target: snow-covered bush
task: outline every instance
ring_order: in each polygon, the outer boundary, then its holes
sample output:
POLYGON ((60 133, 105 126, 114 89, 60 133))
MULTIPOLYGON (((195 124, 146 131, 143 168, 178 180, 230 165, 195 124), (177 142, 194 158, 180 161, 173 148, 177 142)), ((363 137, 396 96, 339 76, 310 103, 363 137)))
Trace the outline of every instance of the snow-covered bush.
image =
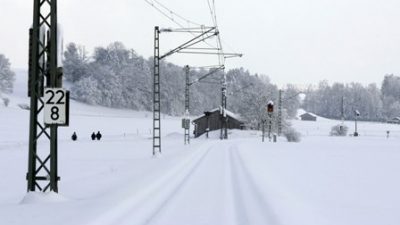
POLYGON ((300 142, 301 138, 301 134, 295 130, 295 129, 291 127, 287 127, 283 132, 283 134, 286 138, 288 142, 300 142))
POLYGON ((9 98, 3 98, 2 101, 3 99, 4 106, 8 107, 8 106, 10 102, 9 98))
POLYGON ((331 128, 330 135, 333 136, 346 136, 348 131, 348 127, 342 124, 337 124, 339 125, 336 125, 331 128))

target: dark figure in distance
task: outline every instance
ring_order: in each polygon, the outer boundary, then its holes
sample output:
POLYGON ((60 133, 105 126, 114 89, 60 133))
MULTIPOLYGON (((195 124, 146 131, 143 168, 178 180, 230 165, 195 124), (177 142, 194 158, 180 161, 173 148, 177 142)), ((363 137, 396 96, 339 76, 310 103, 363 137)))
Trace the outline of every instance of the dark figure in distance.
POLYGON ((96 135, 97 140, 100 140, 102 136, 100 132, 98 131, 96 135))
POLYGON ((94 140, 96 139, 96 135, 94 131, 91 136, 91 139, 94 140))
POLYGON ((74 132, 71 138, 72 138, 73 141, 76 141, 77 139, 77 137, 76 132, 74 132))

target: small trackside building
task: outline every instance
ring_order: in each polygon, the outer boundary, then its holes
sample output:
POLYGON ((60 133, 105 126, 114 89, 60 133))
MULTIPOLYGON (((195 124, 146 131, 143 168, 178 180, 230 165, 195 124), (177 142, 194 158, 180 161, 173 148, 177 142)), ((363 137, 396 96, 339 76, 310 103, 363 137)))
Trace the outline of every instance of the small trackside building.
POLYGON ((390 119, 392 120, 388 120, 388 123, 396 124, 400 124, 400 117, 396 117, 394 118, 390 119))
POLYGON ((306 121, 315 121, 317 120, 317 116, 314 115, 314 114, 306 112, 307 113, 305 113, 301 115, 300 116, 301 120, 306 121))
MULTIPOLYGON (((223 117, 221 113, 219 108, 217 108, 212 110, 204 112, 204 114, 194 119, 192 123, 194 124, 194 134, 195 138, 200 136, 208 131, 212 131, 221 129, 222 125, 222 121, 223 117)), ((230 129, 242 129, 244 128, 244 124, 237 115, 225 109, 226 113, 227 123, 227 128, 230 129)))

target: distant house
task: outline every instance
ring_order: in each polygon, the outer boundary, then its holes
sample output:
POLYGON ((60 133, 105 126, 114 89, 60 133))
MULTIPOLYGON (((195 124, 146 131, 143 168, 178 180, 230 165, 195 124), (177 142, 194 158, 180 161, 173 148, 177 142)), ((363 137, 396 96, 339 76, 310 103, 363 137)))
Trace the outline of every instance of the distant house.
POLYGON ((388 121, 388 123, 399 124, 400 124, 400 117, 396 117, 388 121))
MULTIPOLYGON (((223 118, 220 112, 219 108, 210 111, 206 111, 203 115, 193 120, 194 128, 194 137, 198 137, 207 132, 207 130, 210 131, 217 130, 221 129, 222 125, 222 120, 223 118)), ((237 115, 225 109, 226 113, 227 123, 227 128, 230 129, 243 129, 244 125, 244 124, 237 115)))
POLYGON ((314 115, 314 114, 306 112, 307 113, 305 113, 301 115, 300 116, 301 120, 306 121, 315 121, 317 120, 317 116, 314 115))

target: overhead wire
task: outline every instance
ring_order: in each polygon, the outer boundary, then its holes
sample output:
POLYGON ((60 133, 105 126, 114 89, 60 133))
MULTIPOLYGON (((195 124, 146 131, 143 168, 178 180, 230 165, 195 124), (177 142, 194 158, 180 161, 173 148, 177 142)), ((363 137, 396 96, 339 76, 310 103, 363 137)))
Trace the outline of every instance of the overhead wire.
MULTIPOLYGON (((152 2, 151 2, 148 0, 143 0, 146 2, 155 9, 170 20, 174 23, 180 27, 183 27, 183 25, 178 22, 172 17, 168 15, 159 8, 152 2)), ((154 0, 150 0, 152 1, 154 0)))
POLYGON ((207 0, 207 3, 210 11, 212 23, 214 24, 215 27, 216 25, 216 21, 214 16, 213 7, 211 5, 209 0, 207 0))
MULTIPOLYGON (((198 28, 185 28, 182 23, 176 20, 174 16, 182 21, 193 25, 200 26, 201 31, 202 30, 204 26, 198 23, 188 19, 170 9, 164 4, 157 0, 143 0, 155 9, 164 16, 181 28, 183 30, 180 32, 186 32, 191 33, 191 35, 195 36, 195 33, 199 33, 200 31, 190 30, 193 29, 200 29, 198 28)), ((235 52, 232 47, 231 47, 221 40, 219 33, 216 37, 216 47, 205 40, 201 41, 210 47, 215 49, 219 51, 218 58, 219 64, 222 65, 225 63, 225 59, 233 56, 224 56, 222 46, 222 44, 226 44, 231 51, 232 52, 237 55, 241 55, 235 52)), ((206 0, 210 13, 212 22, 214 26, 218 30, 218 26, 216 9, 215 0, 206 0)), ((174 32, 179 32, 179 29, 174 29, 174 32)))
MULTIPOLYGON (((207 2, 208 7, 210 11, 211 19, 213 23, 213 24, 216 28, 218 31, 218 26, 216 13, 215 0, 212 0, 212 4, 210 1, 211 0, 206 0, 207 2)), ((216 42, 218 51, 218 60, 220 65, 224 65, 225 63, 224 59, 225 59, 223 55, 223 51, 220 34, 218 34, 216 38, 216 42)))
POLYGON ((235 54, 240 55, 240 53, 239 53, 232 48, 228 43, 222 40, 221 40, 225 47, 226 46, 227 46, 229 51, 235 54))
MULTIPOLYGON (((175 12, 159 1, 157 0, 143 0, 172 22, 182 29, 181 32, 187 32, 194 36, 195 36, 197 31, 194 30, 197 28, 185 28, 183 24, 176 19, 186 22, 189 26, 189 24, 200 26, 200 29, 205 29, 205 27, 196 22, 190 20, 175 12)), ((218 56, 218 61, 219 65, 225 65, 225 59, 230 57, 225 55, 222 46, 223 42, 222 41, 219 32, 216 36, 216 46, 212 44, 205 40, 200 41, 207 45, 213 49, 217 50, 218 53, 214 54, 218 56)), ((210 13, 212 22, 218 33, 218 25, 216 9, 215 0, 206 0, 210 13)), ((179 29, 174 29, 174 33, 175 31, 179 32, 179 29)), ((234 54, 237 54, 234 50, 234 54)))
MULTIPOLYGON (((143 0, 147 3, 163 15, 181 28, 185 29, 185 26, 184 26, 180 23, 174 19, 175 18, 169 15, 161 9, 160 8, 160 7, 167 11, 171 14, 176 16, 180 19, 186 22, 189 22, 195 25, 200 26, 200 28, 203 28, 204 26, 192 21, 185 18, 186 17, 181 16, 170 9, 163 4, 156 0, 143 0), (159 6, 159 7, 157 6, 158 4, 159 6)), ((203 42, 210 47, 216 48, 215 47, 215 46, 209 43, 205 40, 201 41, 203 42)), ((188 30, 187 32, 194 36, 196 35, 195 32, 188 30)))
MULTIPOLYGON (((212 4, 211 5, 210 0, 206 0, 210 11, 212 21, 214 25, 218 30, 218 23, 217 18, 216 7, 215 0, 212 0, 212 4)), ((222 43, 225 47, 226 45, 230 51, 236 55, 241 55, 236 51, 229 45, 224 41, 221 39, 218 41, 220 42, 220 46, 222 46, 222 43)), ((226 57, 224 58, 230 58, 228 57, 230 56, 226 57)))
POLYGON ((194 22, 178 14, 167 7, 163 4, 156 0, 152 0, 155 2, 163 8, 168 11, 173 15, 174 15, 182 20, 183 20, 189 24, 192 24, 197 26, 201 26, 201 24, 194 22))
POLYGON ((216 27, 218 23, 217 22, 216 8, 215 5, 215 0, 211 0, 213 1, 213 5, 214 19, 215 25, 216 27))

